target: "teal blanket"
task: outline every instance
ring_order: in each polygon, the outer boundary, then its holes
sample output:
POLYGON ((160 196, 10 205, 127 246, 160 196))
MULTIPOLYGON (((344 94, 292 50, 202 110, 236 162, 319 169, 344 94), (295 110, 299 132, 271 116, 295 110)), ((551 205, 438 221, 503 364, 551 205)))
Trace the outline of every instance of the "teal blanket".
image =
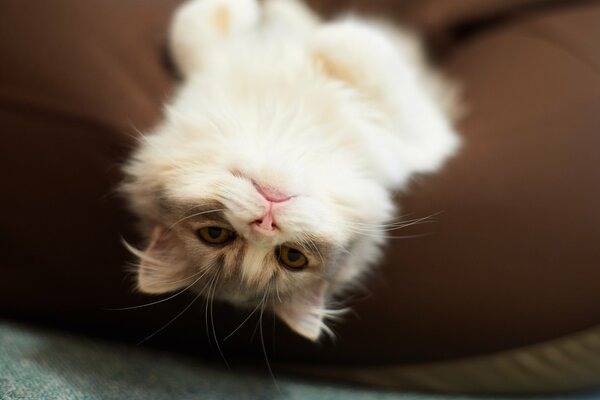
MULTIPOLYGON (((147 349, 142 347, 128 346, 75 337, 68 334, 45 331, 9 322, 0 323, 0 400, 25 399, 80 399, 99 400, 124 399, 128 400, 225 399, 302 399, 401 400, 470 399, 474 397, 395 393, 316 382, 276 374, 277 385, 267 373, 259 373, 249 370, 230 370, 172 354, 147 349)), ((578 399, 593 399, 597 396, 579 396, 578 399)))

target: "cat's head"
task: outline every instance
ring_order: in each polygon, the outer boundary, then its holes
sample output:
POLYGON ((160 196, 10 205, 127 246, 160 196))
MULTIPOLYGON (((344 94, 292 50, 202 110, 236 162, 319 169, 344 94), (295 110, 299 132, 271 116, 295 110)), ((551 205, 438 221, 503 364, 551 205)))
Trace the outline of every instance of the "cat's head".
POLYGON ((314 341, 325 327, 323 320, 328 311, 327 303, 329 285, 338 284, 359 273, 365 258, 375 259, 378 234, 375 227, 391 213, 391 205, 386 191, 351 169, 356 165, 327 154, 311 155, 311 143, 295 143, 290 150, 282 143, 245 144, 241 147, 232 136, 229 143, 223 142, 220 151, 217 145, 174 140, 171 144, 159 144, 149 139, 136 162, 129 167, 135 171, 135 179, 128 184, 135 210, 140 213, 150 237, 146 250, 139 252, 138 287, 142 292, 159 294, 176 290, 192 285, 195 290, 238 305, 251 308, 263 306, 276 312, 293 330, 314 341), (362 246, 361 260, 353 259, 353 253, 362 246), (365 249, 364 242, 373 243, 372 248, 365 249))

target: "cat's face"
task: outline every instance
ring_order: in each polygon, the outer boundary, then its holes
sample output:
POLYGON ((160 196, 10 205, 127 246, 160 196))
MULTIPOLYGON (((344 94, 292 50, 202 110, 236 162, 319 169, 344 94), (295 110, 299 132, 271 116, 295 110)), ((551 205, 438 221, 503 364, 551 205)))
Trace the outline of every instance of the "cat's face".
MULTIPOLYGON (((325 326, 326 302, 330 286, 346 281, 360 272, 365 259, 374 259, 379 236, 375 227, 390 216, 392 208, 388 192, 371 177, 363 163, 360 148, 347 140, 347 120, 340 109, 331 106, 325 93, 307 100, 307 89, 303 95, 290 100, 286 109, 286 99, 279 99, 276 106, 259 106, 237 94, 228 97, 223 85, 209 98, 224 98, 223 105, 182 98, 167 111, 166 121, 153 135, 146 137, 128 169, 131 180, 126 186, 135 210, 142 218, 151 238, 147 249, 139 255, 138 287, 146 293, 163 293, 192 285, 194 290, 246 307, 263 306, 274 311, 296 332, 315 340, 325 326)), ((210 85, 196 91, 210 94, 210 85)), ((270 98, 265 92, 259 97, 270 98)))

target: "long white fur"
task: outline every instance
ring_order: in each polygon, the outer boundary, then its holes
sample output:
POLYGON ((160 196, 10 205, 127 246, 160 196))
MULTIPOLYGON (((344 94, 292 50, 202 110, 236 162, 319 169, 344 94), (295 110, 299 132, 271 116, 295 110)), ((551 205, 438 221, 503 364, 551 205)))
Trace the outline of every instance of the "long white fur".
MULTIPOLYGON (((171 44, 176 61, 184 76, 184 82, 166 109, 165 120, 142 143, 125 170, 130 178, 125 188, 134 209, 149 226, 165 224, 155 200, 157 192, 174 201, 191 202, 208 198, 219 200, 228 209, 227 216, 235 230, 248 241, 247 255, 241 262, 241 279, 247 284, 271 277, 274 272, 261 270, 260 262, 273 246, 298 240, 307 233, 328 238, 334 247, 351 248, 351 255, 334 270, 323 269, 320 276, 286 277, 285 284, 297 292, 289 301, 305 290, 308 294, 296 302, 272 307, 293 329, 314 340, 323 329, 324 302, 357 280, 377 260, 384 238, 380 227, 393 216, 392 192, 403 188, 413 174, 434 172, 457 150, 459 142, 442 100, 431 88, 441 82, 420 59, 415 39, 383 25, 351 16, 325 23, 299 2, 292 0, 191 0, 178 9, 172 25, 171 44), (281 231, 276 237, 263 238, 252 234, 248 225, 264 212, 251 181, 244 176, 298 197, 276 215, 281 231), (324 292, 314 303, 305 299, 324 292), (368 236, 359 231, 368 225, 368 236), (327 282, 326 291, 317 282, 327 282)), ((196 251, 193 239, 181 238, 191 258, 196 251)))

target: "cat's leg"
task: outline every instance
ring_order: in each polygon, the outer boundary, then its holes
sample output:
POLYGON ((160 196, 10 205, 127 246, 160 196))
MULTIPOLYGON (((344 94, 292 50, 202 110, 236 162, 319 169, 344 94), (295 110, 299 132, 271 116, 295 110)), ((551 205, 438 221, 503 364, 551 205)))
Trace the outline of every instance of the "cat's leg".
POLYGON ((299 0, 265 0, 263 9, 265 21, 272 24, 280 25, 288 29, 308 33, 320 23, 320 17, 312 11, 306 4, 299 0))
POLYGON ((225 45, 228 40, 253 28, 259 19, 259 5, 257 0, 191 0, 179 7, 174 16, 171 27, 170 38, 171 51, 174 56, 176 64, 185 77, 201 68, 205 59, 212 49, 225 45))
POLYGON ((309 50, 322 73, 332 79, 340 81, 364 95, 376 110, 380 110, 381 123, 364 135, 356 135, 365 153, 370 155, 380 180, 387 188, 397 189, 402 188, 412 174, 434 172, 458 148, 459 142, 442 104, 429 93, 428 85, 423 83, 423 66, 405 52, 406 46, 400 46, 381 25, 369 23, 356 18, 346 18, 320 27, 312 34, 309 50), (376 141, 372 136, 375 132, 379 135, 376 141))

